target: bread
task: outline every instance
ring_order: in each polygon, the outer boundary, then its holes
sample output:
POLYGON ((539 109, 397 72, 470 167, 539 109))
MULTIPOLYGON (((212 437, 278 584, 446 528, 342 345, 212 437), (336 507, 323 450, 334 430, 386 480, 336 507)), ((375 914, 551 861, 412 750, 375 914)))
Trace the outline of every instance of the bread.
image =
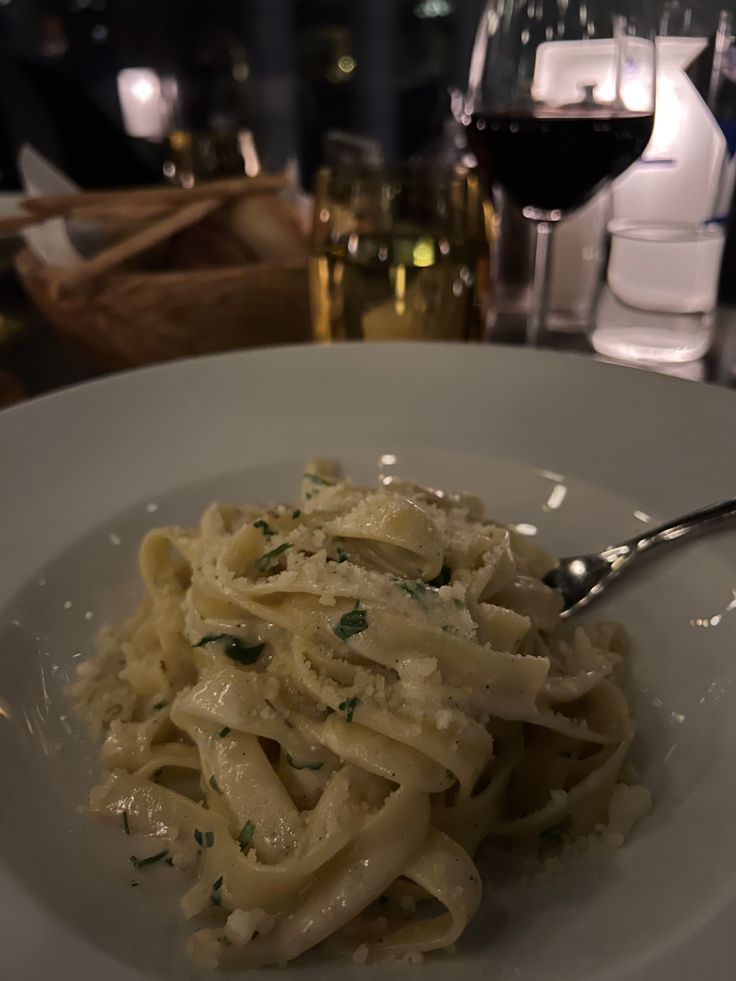
POLYGON ((308 254, 308 239, 303 218, 296 206, 283 196, 269 195, 270 196, 243 197, 233 203, 229 211, 229 225, 232 230, 252 251, 260 261, 286 264, 303 262, 308 254))

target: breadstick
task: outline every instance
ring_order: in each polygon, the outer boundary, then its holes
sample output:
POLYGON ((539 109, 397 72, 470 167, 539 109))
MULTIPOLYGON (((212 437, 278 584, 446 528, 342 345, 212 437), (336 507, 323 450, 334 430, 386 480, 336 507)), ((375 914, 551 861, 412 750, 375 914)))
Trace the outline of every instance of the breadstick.
POLYGON ((52 295, 57 297, 62 291, 80 286, 187 227, 197 222, 221 206, 221 200, 213 199, 196 201, 156 222, 147 226, 140 231, 102 251, 89 260, 81 262, 69 268, 48 273, 52 295))
POLYGON ((141 205, 170 205, 174 206, 215 197, 224 198, 275 193, 288 185, 283 177, 263 176, 250 178, 237 178, 203 183, 188 189, 166 186, 104 191, 89 191, 66 195, 51 195, 24 199, 19 203, 23 208, 36 214, 64 214, 76 209, 96 205, 131 207, 141 205))

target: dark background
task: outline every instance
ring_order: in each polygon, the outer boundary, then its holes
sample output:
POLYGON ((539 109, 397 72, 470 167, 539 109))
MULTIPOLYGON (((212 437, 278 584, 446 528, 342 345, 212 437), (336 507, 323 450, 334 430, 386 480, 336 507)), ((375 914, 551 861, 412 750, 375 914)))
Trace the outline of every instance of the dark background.
POLYGON ((16 185, 12 150, 23 132, 55 154, 74 178, 87 186, 160 178, 159 162, 150 145, 123 139, 116 89, 116 75, 123 67, 148 66, 176 76, 184 93, 183 128, 204 128, 215 113, 231 112, 256 133, 259 151, 267 167, 279 168, 289 156, 297 156, 305 183, 321 159, 324 133, 335 128, 377 138, 388 157, 410 155, 438 135, 448 108, 447 88, 464 84, 469 46, 484 0, 96 0, 0 0, 0 57, 3 63, 0 102, 3 112, 2 185, 16 185), (353 58, 356 69, 346 73, 337 66, 343 58, 353 58))
MULTIPOLYGON (((19 186, 14 160, 19 144, 29 140, 85 187, 127 185, 161 180, 162 146, 124 135, 117 95, 117 74, 122 68, 146 66, 177 77, 182 95, 181 126, 186 129, 208 128, 214 116, 231 119, 253 131, 263 165, 278 170, 290 159, 297 162, 302 183, 309 187, 314 169, 323 159, 326 133, 335 129, 376 139, 389 159, 438 151, 449 108, 448 90, 463 87, 472 37, 485 0, 0 0, 0 191, 19 186)), ((685 26, 690 34, 713 37, 719 10, 734 0, 705 0, 698 4, 659 0, 663 21, 685 26)), ((723 280, 723 298, 736 299, 736 235, 732 226, 723 280)), ((736 118, 736 85, 724 92, 722 114, 736 118)), ((707 77, 707 54, 693 76, 707 77)))

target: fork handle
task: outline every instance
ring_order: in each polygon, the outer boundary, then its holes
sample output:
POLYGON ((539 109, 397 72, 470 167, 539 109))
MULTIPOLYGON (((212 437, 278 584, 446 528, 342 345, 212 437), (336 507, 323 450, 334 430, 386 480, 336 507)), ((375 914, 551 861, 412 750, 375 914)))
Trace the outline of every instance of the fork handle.
POLYGON ((626 541, 621 545, 606 549, 606 555, 612 558, 637 555, 660 545, 684 538, 690 537, 720 525, 736 517, 736 499, 731 499, 699 509, 626 541))

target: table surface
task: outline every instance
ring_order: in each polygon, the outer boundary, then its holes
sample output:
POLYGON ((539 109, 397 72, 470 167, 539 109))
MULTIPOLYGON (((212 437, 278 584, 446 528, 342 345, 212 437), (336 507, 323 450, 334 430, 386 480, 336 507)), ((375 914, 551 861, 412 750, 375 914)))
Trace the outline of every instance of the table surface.
MULTIPOLYGON (((0 347, 0 372, 10 373, 19 383, 25 395, 31 397, 99 376, 99 371, 53 332, 45 321, 31 306, 12 275, 0 275, 0 314, 17 319, 24 326, 21 331, 0 347)), ((676 365, 639 366, 683 378, 736 388, 736 306, 718 308, 712 347, 705 357, 697 361, 676 365)), ((588 354, 597 357, 589 338, 585 333, 546 333, 540 346, 557 350, 588 354)), ((0 389, 0 408, 3 403, 0 389)))

